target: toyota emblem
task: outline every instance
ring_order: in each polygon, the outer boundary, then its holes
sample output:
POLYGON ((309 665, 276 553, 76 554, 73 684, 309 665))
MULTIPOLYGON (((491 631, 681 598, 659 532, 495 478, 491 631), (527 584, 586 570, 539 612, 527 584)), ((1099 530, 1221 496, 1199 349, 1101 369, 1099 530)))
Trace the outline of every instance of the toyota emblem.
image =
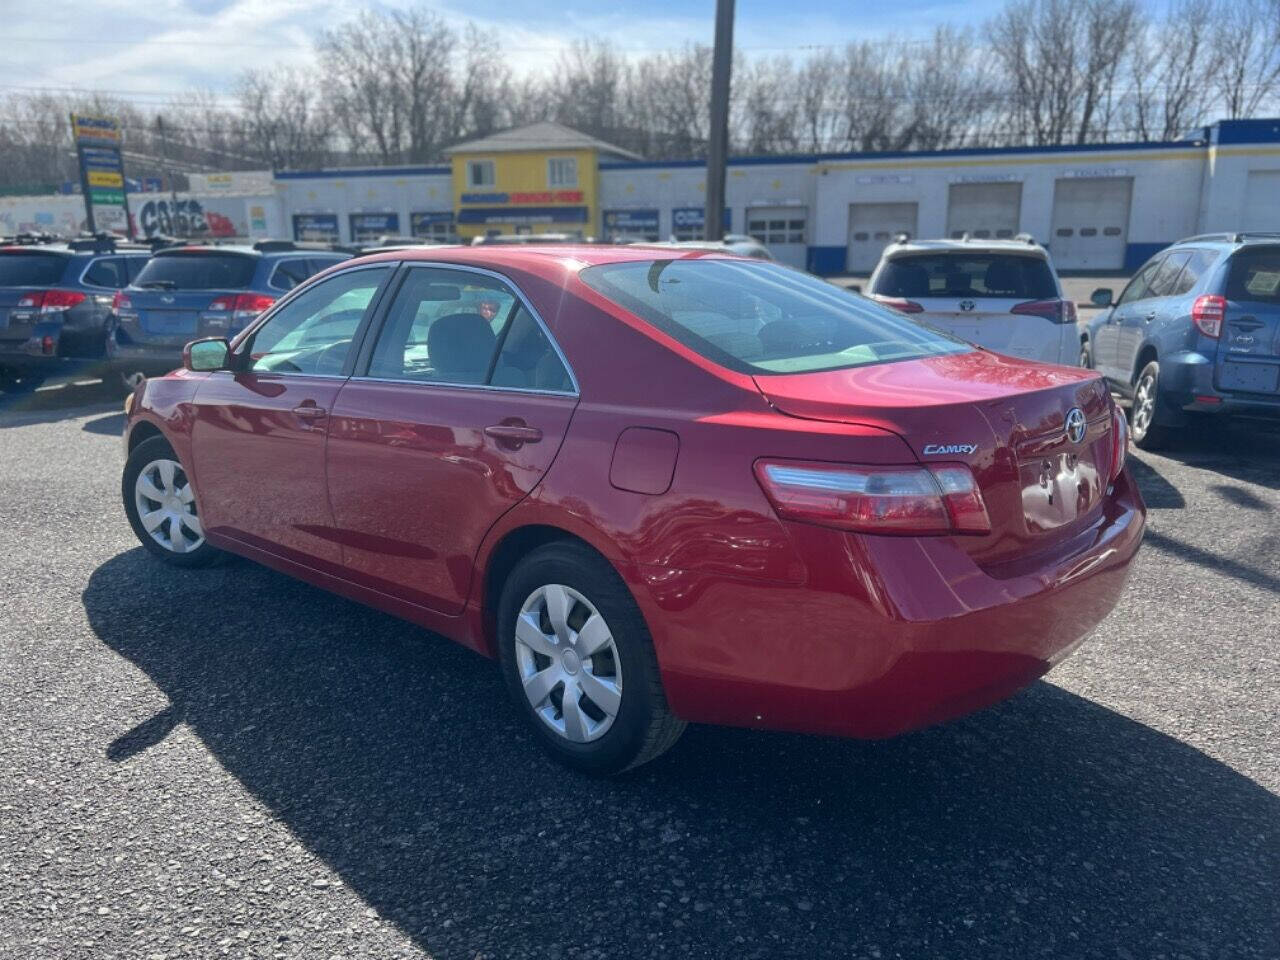
POLYGON ((969 312, 975 310, 975 301, 967 299, 960 301, 959 306, 961 311, 969 312))
POLYGON ((1068 440, 1074 444, 1079 444, 1084 440, 1087 429, 1087 422, 1083 412, 1079 407, 1074 407, 1067 414, 1065 420, 1065 433, 1068 440))

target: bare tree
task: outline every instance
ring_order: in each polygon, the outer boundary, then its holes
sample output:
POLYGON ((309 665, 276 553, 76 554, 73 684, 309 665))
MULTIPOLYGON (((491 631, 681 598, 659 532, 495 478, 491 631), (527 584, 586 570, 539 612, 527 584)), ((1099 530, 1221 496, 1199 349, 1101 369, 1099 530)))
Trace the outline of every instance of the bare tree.
POLYGON ((1263 105, 1274 99, 1280 86, 1280 4, 1274 0, 1220 0, 1213 13, 1214 25, 1210 40, 1210 76, 1227 118, 1233 119, 1251 116, 1263 105))

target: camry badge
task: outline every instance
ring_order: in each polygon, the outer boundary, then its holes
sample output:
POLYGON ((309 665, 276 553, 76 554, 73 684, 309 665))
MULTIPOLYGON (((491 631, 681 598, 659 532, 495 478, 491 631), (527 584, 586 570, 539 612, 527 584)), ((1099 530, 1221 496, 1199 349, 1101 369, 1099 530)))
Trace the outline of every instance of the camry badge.
POLYGON ((975 453, 977 448, 975 444, 928 444, 923 447, 922 453, 926 456, 938 455, 961 454, 969 455, 975 453))
POLYGON ((1065 420, 1065 432, 1067 439, 1077 445, 1083 441, 1087 431, 1087 423, 1083 411, 1077 407, 1073 407, 1067 414, 1065 420))

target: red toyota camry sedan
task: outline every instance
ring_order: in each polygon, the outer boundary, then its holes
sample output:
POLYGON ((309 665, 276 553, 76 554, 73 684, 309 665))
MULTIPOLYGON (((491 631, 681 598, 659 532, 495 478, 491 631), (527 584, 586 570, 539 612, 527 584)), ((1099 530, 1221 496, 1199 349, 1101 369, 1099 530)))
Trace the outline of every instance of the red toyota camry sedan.
POLYGON ((662 754, 691 721, 881 738, 966 713, 1012 694, 1064 657, 1115 605, 1142 537, 1146 509, 1125 464, 1127 429, 1101 379, 1091 371, 1027 362, 976 348, 797 270, 713 252, 602 246, 484 247, 397 251, 343 263, 295 289, 232 341, 208 337, 188 344, 182 369, 142 384, 129 400, 122 499, 141 544, 172 565, 199 566, 236 553, 434 630, 499 661, 512 697, 536 738, 563 762, 591 772, 616 773, 662 754))

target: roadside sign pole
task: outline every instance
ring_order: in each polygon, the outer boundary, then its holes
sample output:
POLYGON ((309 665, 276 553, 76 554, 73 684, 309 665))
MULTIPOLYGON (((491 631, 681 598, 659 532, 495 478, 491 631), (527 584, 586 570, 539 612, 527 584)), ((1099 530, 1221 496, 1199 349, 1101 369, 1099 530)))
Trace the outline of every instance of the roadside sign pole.
POLYGON ((86 220, 88 232, 92 235, 96 233, 92 196, 83 150, 83 145, 75 135, 76 123, 75 113, 69 115, 73 133, 73 137, 76 147, 82 194, 86 210, 86 220))
POLYGON ((733 38, 734 0, 717 0, 713 57, 706 195, 704 239, 718 241, 723 238, 725 227, 724 221, 729 103, 733 38))

